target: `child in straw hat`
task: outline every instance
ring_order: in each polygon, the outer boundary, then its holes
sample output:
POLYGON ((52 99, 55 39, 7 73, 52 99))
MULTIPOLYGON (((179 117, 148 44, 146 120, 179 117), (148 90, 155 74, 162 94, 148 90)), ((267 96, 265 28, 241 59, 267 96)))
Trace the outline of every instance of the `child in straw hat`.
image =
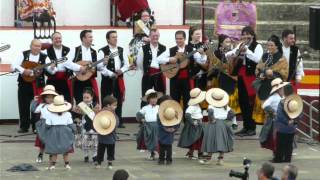
POLYGON ((137 111, 136 117, 137 121, 141 123, 140 129, 137 136, 137 149, 141 150, 146 149, 150 152, 150 156, 149 159, 151 160, 155 160, 155 152, 157 148, 158 142, 158 127, 157 118, 159 109, 159 105, 157 105, 157 102, 159 95, 155 90, 151 89, 150 89, 146 91, 145 95, 142 99, 147 101, 148 105, 144 106, 138 113, 137 111))
POLYGON ((229 98, 228 94, 223 90, 219 88, 213 88, 208 90, 206 94, 206 100, 209 104, 208 111, 208 116, 209 122, 204 124, 203 131, 202 151, 208 153, 208 157, 199 161, 202 164, 207 164, 211 159, 212 153, 219 153, 217 165, 223 165, 224 153, 227 153, 233 151, 233 134, 231 128, 226 124, 225 120, 231 120, 235 118, 235 114, 232 109, 228 106, 229 98))
POLYGON ((158 135, 159 143, 159 159, 158 163, 159 165, 163 165, 166 160, 166 165, 171 165, 172 163, 172 145, 174 141, 174 135, 175 133, 178 129, 183 116, 183 111, 179 103, 173 100, 170 96, 166 95, 161 97, 158 102, 160 103, 158 121, 159 131, 158 135))
POLYGON ((295 94, 288 96, 283 100, 279 103, 275 120, 275 129, 277 133, 276 144, 276 150, 274 154, 275 155, 273 161, 277 163, 280 162, 291 162, 292 153, 293 149, 293 143, 294 135, 296 131, 296 121, 300 119, 299 118, 303 110, 303 103, 301 97, 298 95, 295 94))
POLYGON ((105 149, 106 150, 107 148, 107 152, 108 168, 110 171, 113 167, 113 162, 115 159, 115 145, 117 137, 116 134, 116 127, 118 127, 119 123, 119 119, 116 114, 115 111, 117 107, 117 99, 113 96, 109 95, 111 96, 106 96, 103 100, 103 109, 97 114, 96 115, 93 121, 93 125, 98 134, 98 142, 97 159, 96 168, 101 168, 101 164, 104 160, 105 149))
POLYGON ((178 147, 186 148, 190 149, 186 155, 189 159, 196 159, 193 155, 194 150, 198 150, 198 157, 199 159, 202 155, 201 149, 202 137, 203 130, 202 127, 202 121, 203 117, 202 110, 199 104, 205 100, 205 96, 206 92, 198 88, 195 88, 190 91, 190 99, 188 103, 188 108, 186 109, 185 116, 185 121, 183 129, 181 133, 180 138, 178 143, 178 147))
POLYGON ((272 89, 271 90, 270 95, 262 105, 263 110, 264 110, 266 115, 266 119, 259 136, 260 143, 263 148, 269 149, 273 151, 275 150, 275 135, 273 130, 273 126, 274 120, 277 110, 279 104, 284 95, 283 88, 285 86, 290 83, 286 82, 283 82, 280 78, 274 78, 276 79, 272 80, 271 85, 272 89))
POLYGON ((64 167, 69 170, 71 169, 69 164, 68 153, 73 151, 74 135, 76 129, 73 123, 72 117, 70 112, 68 112, 71 108, 71 104, 65 101, 63 96, 58 95, 54 99, 53 103, 47 107, 48 111, 46 115, 45 123, 47 127, 44 134, 45 152, 51 155, 51 161, 49 167, 46 169, 51 170, 55 169, 55 165, 57 160, 57 154, 63 154, 63 158, 65 163, 64 167))
MULTIPOLYGON (((55 90, 55 87, 51 85, 47 85, 44 87, 44 91, 40 94, 40 99, 37 97, 34 98, 38 101, 36 102, 41 102, 36 108, 34 112, 34 113, 39 114, 40 114, 40 120, 36 123, 37 125, 37 127, 41 127, 44 124, 47 112, 48 112, 47 108, 49 104, 53 103, 53 101, 54 97, 58 95, 55 90)), ((35 140, 35 146, 39 148, 39 153, 36 159, 37 164, 38 163, 41 163, 43 160, 44 145, 41 141, 39 136, 44 134, 40 134, 42 133, 41 128, 36 128, 39 129, 35 140)))

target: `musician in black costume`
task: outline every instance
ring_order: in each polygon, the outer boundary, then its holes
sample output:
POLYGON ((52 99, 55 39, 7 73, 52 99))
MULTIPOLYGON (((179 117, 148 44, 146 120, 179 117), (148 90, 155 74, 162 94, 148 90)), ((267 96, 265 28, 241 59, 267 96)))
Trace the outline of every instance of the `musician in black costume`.
MULTIPOLYGON (((92 31, 90 30, 82 30, 80 34, 81 45, 70 50, 70 51, 67 57, 73 61, 74 62, 83 61, 96 62, 97 60, 97 52, 91 47, 92 45, 93 40, 92 31)), ((73 79, 73 95, 77 104, 81 102, 82 100, 83 89, 87 87, 91 87, 94 91, 95 95, 99 100, 99 94, 98 87, 96 79, 95 79, 97 75, 95 74, 91 76, 88 80, 84 81, 76 80, 78 79, 73 79)), ((78 68, 80 72, 85 72, 86 68, 82 66, 78 65, 78 68)))
POLYGON ((290 81, 291 83, 294 87, 295 91, 297 91, 297 83, 299 83, 302 79, 304 75, 303 65, 303 61, 302 58, 297 58, 301 55, 299 49, 299 48, 295 43, 295 35, 293 31, 288 29, 287 29, 282 32, 282 45, 283 54, 288 62, 289 66, 289 72, 288 79, 285 81, 290 81))
MULTIPOLYGON (((45 87, 44 75, 43 71, 39 72, 35 72, 33 70, 24 68, 22 67, 22 63, 29 61, 29 62, 33 62, 41 64, 50 63, 50 61, 46 54, 41 52, 41 47, 42 45, 40 40, 35 39, 31 41, 30 50, 26 50, 19 54, 16 60, 12 63, 11 67, 12 71, 16 71, 19 72, 18 81, 18 97, 19 119, 19 128, 18 133, 25 133, 29 131, 31 121, 30 106, 32 99, 33 101, 34 96, 38 96, 42 92, 44 85, 45 87), (32 82, 28 82, 24 80, 22 76, 34 76, 35 73, 39 73, 39 76, 32 82)), ((52 65, 46 69, 54 68, 54 65, 52 65)), ((34 132, 35 127, 33 123, 32 127, 34 132)))
POLYGON ((103 63, 99 63, 98 69, 101 71, 102 77, 100 93, 101 91, 101 101, 107 96, 112 95, 116 98, 118 103, 117 107, 115 111, 119 119, 119 123, 118 128, 124 128, 122 118, 122 105, 125 98, 125 86, 123 74, 125 72, 129 69, 129 65, 128 58, 127 54, 121 46, 117 46, 117 32, 112 30, 107 32, 106 38, 108 45, 100 49, 98 53, 98 59, 102 59, 106 56, 113 56, 108 59, 107 65, 103 65, 103 63))
POLYGON ((254 103, 255 101, 255 89, 251 86, 253 81, 256 79, 255 73, 256 65, 261 59, 263 53, 263 49, 261 45, 256 41, 256 35, 252 27, 247 26, 243 28, 241 33, 243 42, 238 45, 235 49, 226 53, 226 57, 229 59, 236 58, 238 59, 238 67, 235 68, 238 75, 238 81, 237 85, 238 87, 239 103, 241 111, 243 122, 243 129, 236 133, 236 135, 243 136, 252 136, 256 134, 256 126, 255 122, 252 117, 254 103), (239 49, 239 47, 244 44, 242 43, 246 44, 239 49), (238 55, 238 51, 240 54, 238 55))

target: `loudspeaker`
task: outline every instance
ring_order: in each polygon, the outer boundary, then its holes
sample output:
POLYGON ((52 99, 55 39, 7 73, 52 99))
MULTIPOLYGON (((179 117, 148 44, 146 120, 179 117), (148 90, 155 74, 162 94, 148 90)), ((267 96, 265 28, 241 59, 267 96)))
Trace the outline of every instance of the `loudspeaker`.
POLYGON ((309 43, 310 47, 316 50, 320 50, 320 6, 310 6, 309 9, 309 43))

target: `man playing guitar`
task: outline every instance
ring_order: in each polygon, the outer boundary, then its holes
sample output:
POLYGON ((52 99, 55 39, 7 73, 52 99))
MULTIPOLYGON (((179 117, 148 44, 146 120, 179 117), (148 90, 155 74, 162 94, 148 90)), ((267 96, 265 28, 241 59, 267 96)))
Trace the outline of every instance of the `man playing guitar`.
MULTIPOLYGON (((23 67, 23 64, 31 63, 35 63, 42 64, 50 63, 50 59, 45 54, 41 53, 41 41, 36 39, 31 41, 30 50, 26 50, 19 54, 16 60, 12 63, 11 67, 12 71, 16 71, 19 72, 18 81, 18 96, 19 118, 19 124, 20 128, 17 133, 24 133, 28 132, 30 125, 31 121, 30 106, 31 102, 35 96, 39 95, 42 91, 42 89, 45 85, 44 78, 44 74, 42 70, 36 71, 31 70, 33 69, 27 69, 27 67, 23 67), (30 82, 26 81, 23 77, 36 77, 35 81, 30 82)), ((55 67, 52 65, 46 69, 51 69, 55 67)))
POLYGON ((122 106, 125 96, 125 86, 124 82, 123 73, 127 71, 129 67, 129 63, 127 54, 122 47, 117 46, 117 32, 112 30, 107 32, 106 38, 108 45, 100 49, 98 53, 98 59, 102 59, 106 56, 110 56, 113 52, 118 54, 112 57, 109 57, 107 65, 102 64, 101 62, 98 66, 99 71, 100 70, 102 75, 101 88, 101 103, 103 98, 107 96, 112 94, 113 96, 117 98, 118 105, 115 111, 120 120, 118 127, 124 128, 122 118, 122 106))
MULTIPOLYGON (((80 39, 82 43, 80 46, 76 47, 70 51, 67 57, 72 60, 76 63, 85 62, 96 62, 97 60, 97 52, 91 47, 92 45, 93 40, 92 31, 90 30, 82 30, 80 34, 80 39)), ((95 78, 96 77, 96 73, 93 74, 93 75, 86 80, 82 81, 78 80, 79 79, 74 79, 73 89, 73 93, 75 100, 77 104, 81 102, 82 101, 82 97, 83 89, 87 87, 91 87, 93 90, 98 100, 99 94, 97 82, 95 78)), ((86 67, 78 65, 79 72, 77 73, 81 73, 84 74, 88 71, 86 67)))
POLYGON ((255 122, 252 117, 254 103, 255 101, 255 91, 252 86, 252 82, 256 79, 255 73, 256 65, 260 61, 263 54, 263 49, 261 45, 257 43, 256 39, 256 35, 252 27, 247 26, 242 29, 242 38, 243 42, 238 45, 235 49, 226 53, 226 56, 229 61, 234 60, 236 61, 234 69, 234 73, 238 75, 238 81, 237 85, 238 87, 239 103, 242 115, 243 123, 243 129, 234 134, 241 136, 252 136, 256 134, 256 126, 255 122))

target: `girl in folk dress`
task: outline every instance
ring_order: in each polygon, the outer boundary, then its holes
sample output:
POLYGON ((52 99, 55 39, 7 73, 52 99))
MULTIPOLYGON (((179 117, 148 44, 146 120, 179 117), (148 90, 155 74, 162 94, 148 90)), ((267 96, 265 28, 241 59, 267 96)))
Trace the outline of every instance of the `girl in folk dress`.
POLYGON ((72 117, 70 112, 68 112, 71 108, 71 104, 65 101, 63 96, 57 96, 54 98, 54 102, 47 107, 48 111, 45 122, 46 126, 43 134, 45 146, 45 153, 50 154, 51 156, 51 161, 48 170, 52 170, 55 169, 55 165, 57 160, 57 154, 63 154, 63 158, 65 163, 64 167, 69 170, 71 168, 69 164, 68 153, 73 152, 74 135, 75 131, 75 126, 73 123, 72 117))
POLYGON ((208 111, 208 119, 209 119, 208 123, 204 124, 204 133, 202 145, 202 151, 208 153, 208 158, 198 161, 202 164, 205 164, 209 162, 213 153, 219 153, 217 165, 223 165, 223 161, 224 153, 227 153, 233 151, 233 135, 232 131, 228 125, 226 124, 225 120, 231 120, 235 118, 235 114, 228 105, 229 97, 227 93, 223 90, 219 88, 213 88, 208 91, 206 95, 206 99, 209 104, 208 111))
POLYGON ((202 157, 201 146, 203 129, 202 128, 202 121, 203 117, 201 108, 199 104, 205 99, 205 91, 201 91, 199 88, 195 88, 190 91, 190 99, 188 103, 188 108, 186 109, 185 116, 185 121, 183 129, 179 140, 178 147, 186 148, 190 149, 186 155, 190 159, 194 158, 193 154, 194 150, 198 150, 198 158, 202 157))
MULTIPOLYGON (((40 114, 40 120, 36 123, 39 124, 43 124, 45 121, 46 114, 48 110, 47 109, 48 105, 52 103, 53 103, 53 101, 54 97, 58 95, 55 90, 55 87, 51 85, 46 85, 43 92, 40 94, 41 98, 40 100, 36 98, 37 100, 43 102, 39 104, 36 108, 34 112, 34 113, 39 114, 40 114)), ((35 140, 35 146, 39 148, 39 153, 36 160, 37 163, 41 163, 43 161, 44 145, 41 141, 41 136, 40 138, 38 133, 35 140)))

